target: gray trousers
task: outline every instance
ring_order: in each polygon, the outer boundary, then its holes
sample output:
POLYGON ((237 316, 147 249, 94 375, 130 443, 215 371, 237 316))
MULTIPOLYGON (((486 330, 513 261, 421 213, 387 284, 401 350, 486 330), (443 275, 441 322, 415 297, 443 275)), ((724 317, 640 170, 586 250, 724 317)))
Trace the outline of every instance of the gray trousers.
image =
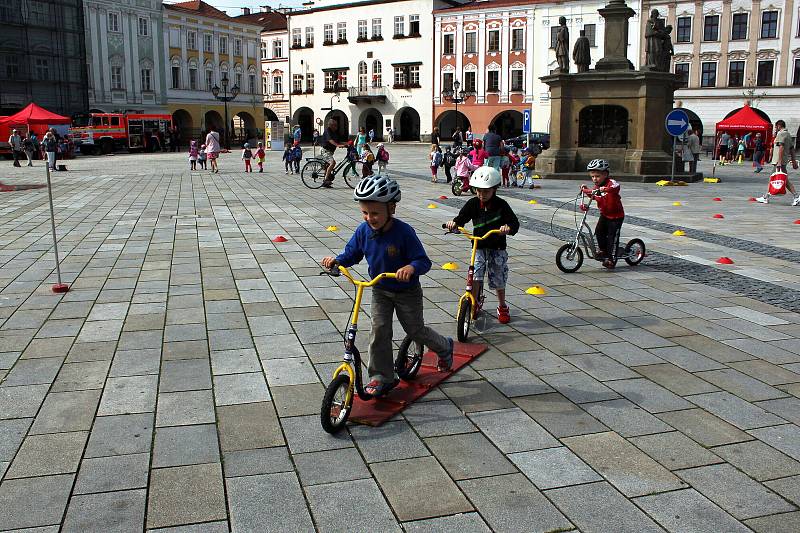
POLYGON ((372 328, 370 336, 368 371, 370 378, 386 383, 395 380, 394 362, 392 341, 393 335, 392 324, 395 311, 404 330, 413 340, 422 344, 441 356, 445 355, 449 347, 447 339, 429 327, 425 326, 423 315, 423 294, 421 286, 405 292, 393 292, 374 287, 371 294, 371 314, 372 328))

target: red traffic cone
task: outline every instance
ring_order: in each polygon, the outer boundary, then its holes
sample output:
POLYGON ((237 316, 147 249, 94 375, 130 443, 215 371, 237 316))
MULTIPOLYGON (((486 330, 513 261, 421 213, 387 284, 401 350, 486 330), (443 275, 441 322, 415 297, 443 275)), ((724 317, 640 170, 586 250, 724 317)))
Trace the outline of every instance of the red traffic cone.
POLYGON ((57 293, 65 293, 69 291, 69 285, 68 285, 64 283, 55 283, 57 284, 53 284, 51 288, 52 292, 57 293))
POLYGON ((724 219, 724 216, 722 214, 716 213, 718 214, 714 214, 712 218, 719 219, 724 219))
POLYGON ((734 264, 734 261, 731 259, 727 257, 720 257, 716 262, 716 263, 721 264, 734 264))
POLYGON ((800 219, 798 219, 793 222, 795 224, 800 224, 800 219))
POLYGON ((748 197, 748 202, 756 202, 756 198, 752 197, 750 197, 749 199, 748 197))
POLYGON ((713 198, 713 201, 717 202, 721 202, 722 200, 722 199, 718 197, 714 197, 716 198, 713 198))
POLYGON ((284 237, 285 236, 279 235, 272 239, 272 242, 280 243, 282 242, 286 242, 289 240, 284 237))
POLYGON ((440 195, 442 196, 439 196, 439 199, 443 200, 448 199, 448 197, 444 195, 440 195))

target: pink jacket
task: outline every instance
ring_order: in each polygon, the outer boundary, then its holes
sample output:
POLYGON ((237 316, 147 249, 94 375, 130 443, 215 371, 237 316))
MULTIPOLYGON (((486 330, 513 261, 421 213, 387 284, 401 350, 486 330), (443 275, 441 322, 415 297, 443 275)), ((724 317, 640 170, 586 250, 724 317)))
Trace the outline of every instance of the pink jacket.
POLYGON ((477 166, 482 166, 487 158, 489 157, 488 153, 482 148, 480 149, 474 149, 470 152, 470 156, 472 156, 472 162, 477 166))
POLYGON ((455 168, 456 176, 461 177, 466 177, 470 175, 470 172, 478 168, 479 167, 472 163, 468 157, 464 156, 459 156, 455 164, 455 168))

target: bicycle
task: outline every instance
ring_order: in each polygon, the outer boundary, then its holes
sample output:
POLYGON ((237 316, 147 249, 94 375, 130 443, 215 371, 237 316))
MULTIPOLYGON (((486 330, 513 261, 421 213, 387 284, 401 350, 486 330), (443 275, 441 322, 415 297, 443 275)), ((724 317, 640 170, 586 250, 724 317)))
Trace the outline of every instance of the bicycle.
MULTIPOLYGON (((590 195, 585 195, 582 190, 574 200, 575 209, 576 231, 574 238, 559 248, 556 254, 556 264, 563 273, 574 273, 583 265, 584 251, 591 260, 603 261, 605 257, 598 257, 598 249, 593 232, 586 221, 590 206, 597 196, 602 195, 599 191, 593 191, 590 195), (584 211, 579 223, 577 221, 577 209, 584 211), (588 201, 583 200, 588 197, 588 201)), ((639 264, 646 255, 646 248, 644 242, 640 239, 636 238, 628 241, 623 250, 617 243, 614 265, 618 259, 624 259, 629 265, 634 266, 639 264)), ((551 220, 551 233, 553 221, 558 210, 569 202, 566 202, 555 211, 551 220)))
MULTIPOLYGON (((304 185, 311 189, 316 189, 321 188, 325 180, 325 173, 329 163, 319 157, 309 157, 301 170, 301 179, 304 185)), ((362 176, 362 172, 363 162, 357 160, 353 161, 345 157, 338 162, 331 173, 330 178, 332 181, 341 170, 345 183, 353 190, 362 176)))
MULTIPOLYGON (((458 303, 457 322, 457 337, 460 342, 466 342, 468 337, 472 322, 475 321, 482 310, 485 298, 483 291, 483 283, 478 284, 478 295, 473 294, 475 264, 478 242, 487 238, 492 235, 501 235, 500 230, 494 229, 479 237, 475 236, 463 227, 456 227, 457 231, 448 230, 448 233, 460 233, 473 242, 469 266, 467 272, 467 285, 464 293, 460 298, 458 303)), ((447 229, 447 224, 442 224, 442 229, 447 229)))
MULTIPOLYGON (((374 397, 364 390, 362 378, 362 359, 355 343, 360 307, 364 289, 373 286, 383 279, 391 279, 396 277, 396 273, 382 273, 368 281, 356 280, 344 266, 336 265, 329 270, 323 271, 319 274, 335 277, 343 274, 356 288, 355 298, 344 342, 344 354, 342 364, 333 372, 333 377, 324 394, 321 406, 321 423, 323 430, 334 435, 344 427, 351 412, 355 393, 365 402, 374 397)), ((406 335, 399 348, 395 363, 395 371, 402 380, 407 381, 413 380, 421 366, 425 348, 406 335)))

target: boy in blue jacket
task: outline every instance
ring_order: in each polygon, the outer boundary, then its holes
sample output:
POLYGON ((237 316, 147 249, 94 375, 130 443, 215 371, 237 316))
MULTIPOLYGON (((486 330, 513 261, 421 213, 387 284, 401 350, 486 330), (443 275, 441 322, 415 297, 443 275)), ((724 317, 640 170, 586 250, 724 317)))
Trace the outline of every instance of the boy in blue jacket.
POLYGON ((288 174, 293 173, 293 153, 291 145, 287 144, 285 147, 282 159, 285 163, 285 173, 288 174))
POLYGON ((299 141, 295 140, 292 147, 292 159, 294 166, 294 172, 299 174, 300 170, 300 163, 302 159, 302 149, 300 145, 299 141))
POLYGON ((423 315, 423 292, 418 278, 430 270, 431 262, 413 228, 408 224, 393 217, 397 203, 401 196, 399 185, 393 179, 380 175, 372 175, 361 179, 354 191, 354 199, 358 201, 365 222, 358 227, 342 253, 336 257, 325 257, 322 261, 323 266, 330 269, 338 265, 349 267, 360 262, 366 256, 370 276, 374 277, 384 272, 396 272, 396 279, 384 279, 372 288, 370 310, 372 325, 370 338, 368 371, 371 379, 364 391, 377 397, 387 394, 399 381, 394 369, 392 320, 395 312, 404 330, 413 340, 426 346, 438 354, 438 370, 447 371, 452 367, 453 353, 453 339, 444 337, 425 325, 423 315))

